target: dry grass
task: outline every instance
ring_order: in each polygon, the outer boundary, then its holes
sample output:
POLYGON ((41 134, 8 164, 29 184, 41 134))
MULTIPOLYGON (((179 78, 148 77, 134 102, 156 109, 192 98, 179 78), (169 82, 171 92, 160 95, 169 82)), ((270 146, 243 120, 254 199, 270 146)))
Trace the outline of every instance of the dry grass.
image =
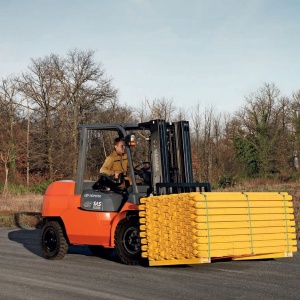
POLYGON ((40 224, 41 220, 41 213, 43 197, 42 195, 27 194, 29 195, 21 195, 17 196, 13 195, 7 196, 0 196, 0 226, 5 227, 13 227, 15 226, 27 228, 32 227, 36 227, 40 224))
POLYGON ((6 196, 0 196, 0 211, 24 212, 41 212, 42 206, 43 197, 44 196, 40 195, 28 194, 30 195, 22 195, 14 196, 16 195, 6 196))

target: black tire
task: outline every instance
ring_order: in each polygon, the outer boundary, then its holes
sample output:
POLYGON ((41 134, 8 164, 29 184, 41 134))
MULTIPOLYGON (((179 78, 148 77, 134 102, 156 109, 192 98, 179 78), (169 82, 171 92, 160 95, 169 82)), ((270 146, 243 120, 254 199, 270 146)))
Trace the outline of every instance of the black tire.
POLYGON ((122 219, 116 227, 114 239, 116 252, 123 263, 130 265, 137 265, 141 263, 141 253, 140 236, 138 218, 135 216, 129 216, 126 218, 122 219))
POLYGON ((90 245, 88 246, 91 253, 95 256, 103 258, 108 258, 112 253, 114 249, 115 248, 105 248, 102 246, 92 245, 90 245))
POLYGON ((65 237, 63 229, 59 223, 60 222, 54 221, 48 221, 44 226, 42 230, 41 237, 41 248, 43 256, 47 259, 62 259, 66 254, 68 250, 68 243, 65 237))

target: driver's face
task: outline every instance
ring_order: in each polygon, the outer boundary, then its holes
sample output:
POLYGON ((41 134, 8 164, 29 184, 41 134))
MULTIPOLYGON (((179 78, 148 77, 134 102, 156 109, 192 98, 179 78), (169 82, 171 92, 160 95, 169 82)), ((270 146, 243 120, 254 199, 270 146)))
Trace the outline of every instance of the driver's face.
POLYGON ((116 146, 115 144, 115 149, 118 155, 123 155, 125 152, 125 143, 124 141, 120 141, 116 146))

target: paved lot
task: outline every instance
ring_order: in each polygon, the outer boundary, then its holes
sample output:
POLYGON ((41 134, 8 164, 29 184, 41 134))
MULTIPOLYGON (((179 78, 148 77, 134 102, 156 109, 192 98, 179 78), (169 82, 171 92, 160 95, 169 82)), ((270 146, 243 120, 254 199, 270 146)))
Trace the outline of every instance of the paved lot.
POLYGON ((199 265, 188 266, 154 267, 127 266, 120 263, 114 255, 108 260, 93 257, 86 247, 71 247, 69 252, 63 260, 57 261, 46 260, 40 256, 39 245, 39 238, 40 230, 32 230, 0 228, 0 299, 156 299, 264 299, 300 299, 299 293, 300 285, 300 256, 297 252, 293 258, 259 261, 230 261, 199 265))

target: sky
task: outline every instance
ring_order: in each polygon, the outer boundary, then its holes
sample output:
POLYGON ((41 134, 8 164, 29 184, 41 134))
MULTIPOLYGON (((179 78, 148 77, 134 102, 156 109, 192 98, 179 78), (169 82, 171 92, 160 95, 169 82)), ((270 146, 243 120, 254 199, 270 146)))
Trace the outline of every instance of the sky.
POLYGON ((30 64, 30 59, 43 58, 53 53, 64 56, 72 49, 95 50, 95 60, 103 65, 107 77, 113 78, 112 85, 119 90, 119 99, 120 103, 139 108, 145 99, 151 100, 164 98, 172 101, 177 107, 191 110, 199 104, 201 108, 212 107, 219 112, 235 112, 245 104, 245 97, 256 91, 266 83, 274 83, 281 91, 282 95, 290 96, 294 92, 300 89, 300 0, 126 0, 0 0, 0 78, 24 72, 30 64))

